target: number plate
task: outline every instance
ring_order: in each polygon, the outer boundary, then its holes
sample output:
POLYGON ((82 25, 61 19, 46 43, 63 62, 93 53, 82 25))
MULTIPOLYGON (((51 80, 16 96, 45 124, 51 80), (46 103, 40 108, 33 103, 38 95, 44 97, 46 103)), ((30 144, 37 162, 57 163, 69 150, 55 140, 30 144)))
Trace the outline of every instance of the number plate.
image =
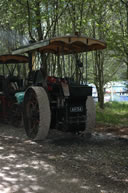
POLYGON ((81 106, 77 106, 73 107, 70 107, 70 112, 83 112, 83 107, 81 106))

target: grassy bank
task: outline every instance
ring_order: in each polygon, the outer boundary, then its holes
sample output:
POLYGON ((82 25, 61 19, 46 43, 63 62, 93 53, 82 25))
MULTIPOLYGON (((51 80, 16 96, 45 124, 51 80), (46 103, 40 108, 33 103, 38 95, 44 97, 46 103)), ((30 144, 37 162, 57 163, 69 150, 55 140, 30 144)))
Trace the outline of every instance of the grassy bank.
POLYGON ((96 122, 102 124, 108 125, 112 125, 128 127, 128 102, 108 102, 110 103, 105 103, 105 107, 104 110, 100 109, 98 105, 96 107, 96 122))

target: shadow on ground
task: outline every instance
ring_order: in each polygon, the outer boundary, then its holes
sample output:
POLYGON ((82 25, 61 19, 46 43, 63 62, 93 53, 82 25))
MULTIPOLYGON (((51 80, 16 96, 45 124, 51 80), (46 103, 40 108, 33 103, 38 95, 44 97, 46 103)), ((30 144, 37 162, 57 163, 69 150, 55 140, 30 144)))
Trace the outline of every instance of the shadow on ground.
POLYGON ((47 139, 43 142, 38 142, 38 143, 28 140, 22 128, 14 128, 7 125, 1 125, 0 144, 0 192, 5 193, 69 193, 124 193, 128 192, 128 153, 127 149, 128 141, 124 139, 111 135, 94 133, 92 137, 89 141, 82 137, 75 136, 51 130, 47 139))

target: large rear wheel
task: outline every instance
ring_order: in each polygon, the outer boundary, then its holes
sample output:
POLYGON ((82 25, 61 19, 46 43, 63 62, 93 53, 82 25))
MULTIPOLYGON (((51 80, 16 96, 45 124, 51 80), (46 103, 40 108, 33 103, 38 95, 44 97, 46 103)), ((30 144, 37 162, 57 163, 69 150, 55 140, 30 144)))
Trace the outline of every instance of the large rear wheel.
POLYGON ((24 114, 23 112, 24 124, 25 130, 28 137, 34 140, 42 140, 46 138, 49 130, 51 117, 50 108, 48 97, 46 92, 43 87, 33 86, 35 87, 30 87, 26 90, 24 98, 24 114))

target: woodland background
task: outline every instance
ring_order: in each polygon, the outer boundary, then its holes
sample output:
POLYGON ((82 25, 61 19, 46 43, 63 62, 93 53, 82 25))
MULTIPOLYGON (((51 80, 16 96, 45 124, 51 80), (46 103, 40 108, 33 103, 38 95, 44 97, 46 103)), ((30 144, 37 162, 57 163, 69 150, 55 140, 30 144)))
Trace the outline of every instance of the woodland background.
MULTIPOLYGON (((104 85, 108 82, 114 80, 128 80, 128 11, 128 0, 68 0, 1 0, 0 4, 0 54, 11 53, 13 49, 15 49, 21 46, 29 44, 29 40, 37 41, 52 37, 73 34, 78 31, 82 35, 98 39, 103 40, 107 43, 107 49, 101 51, 90 53, 88 57, 88 77, 90 83, 94 83, 97 89, 99 102, 101 107, 103 107, 104 99, 104 85)), ((68 72, 68 65, 67 70, 68 72)))

